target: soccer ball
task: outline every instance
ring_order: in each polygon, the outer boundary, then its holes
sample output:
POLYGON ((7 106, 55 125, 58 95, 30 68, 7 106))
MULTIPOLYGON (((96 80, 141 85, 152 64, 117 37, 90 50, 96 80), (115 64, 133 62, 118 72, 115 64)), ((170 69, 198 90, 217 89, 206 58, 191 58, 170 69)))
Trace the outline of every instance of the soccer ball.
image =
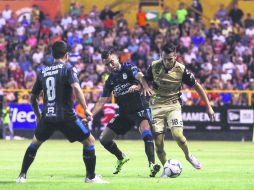
POLYGON ((175 178, 179 176, 180 176, 180 175, 182 172, 183 167, 181 162, 177 160, 171 159, 167 161, 164 165, 164 171, 163 171, 165 175, 166 176, 171 178, 175 178))

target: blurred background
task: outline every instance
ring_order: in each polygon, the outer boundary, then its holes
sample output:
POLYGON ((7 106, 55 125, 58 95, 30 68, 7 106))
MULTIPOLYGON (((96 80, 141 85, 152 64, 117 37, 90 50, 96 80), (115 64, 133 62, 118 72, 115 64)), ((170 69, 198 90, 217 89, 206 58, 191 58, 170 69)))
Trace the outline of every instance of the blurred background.
MULTIPOLYGON (((0 0, 0 108, 1 112, 0 137, 6 139, 15 139, 32 138, 35 125, 35 116, 29 103, 29 93, 36 79, 36 72, 47 65, 52 64, 53 60, 49 47, 57 40, 66 40, 71 48, 69 62, 77 68, 81 86, 84 90, 85 97, 91 108, 98 99, 108 75, 107 71, 101 61, 101 50, 113 46, 118 48, 120 60, 136 64, 144 73, 152 61, 160 58, 160 48, 167 40, 178 45, 178 60, 186 65, 195 75, 198 81, 206 88, 211 102, 215 109, 216 122, 211 123, 205 112, 204 103, 197 94, 183 85, 182 99, 183 103, 183 117, 185 128, 185 134, 188 139, 203 140, 228 140, 249 141, 253 140, 253 129, 254 113, 253 109, 254 97, 254 21, 252 14, 254 7, 254 1, 250 0, 212 0, 106 0, 78 0, 74 1, 70 0, 0 0)), ((89 125, 92 131, 97 137, 109 121, 118 111, 113 99, 106 105, 103 110, 89 125)), ((136 128, 125 136, 118 138, 131 139, 140 138, 136 128)), ((84 111, 77 102, 75 108, 80 118, 84 117, 84 111)), ((53 138, 63 138, 60 134, 56 133, 53 138)))

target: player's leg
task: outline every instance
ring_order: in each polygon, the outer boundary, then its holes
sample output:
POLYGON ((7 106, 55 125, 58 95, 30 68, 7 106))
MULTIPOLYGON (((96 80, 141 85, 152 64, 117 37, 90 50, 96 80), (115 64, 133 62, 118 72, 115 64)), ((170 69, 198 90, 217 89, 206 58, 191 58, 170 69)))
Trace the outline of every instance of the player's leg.
POLYGON ((154 135, 155 145, 156 152, 159 159, 163 166, 166 161, 166 153, 164 149, 164 138, 166 131, 166 125, 167 127, 166 120, 166 115, 168 112, 168 106, 163 107, 163 105, 156 106, 154 105, 151 107, 153 119, 152 122, 152 130, 154 135))
POLYGON ((165 164, 167 160, 166 155, 166 153, 164 149, 164 140, 165 134, 163 133, 156 133, 154 136, 154 138, 156 150, 157 155, 162 165, 164 165, 165 164))
POLYGON ((95 139, 91 133, 90 132, 88 127, 78 118, 74 119, 76 120, 66 122, 61 124, 58 128, 70 142, 80 141, 83 145, 83 150, 82 154, 84 163, 86 169, 86 173, 85 182, 90 183, 106 183, 101 177, 96 175, 95 172, 96 161, 95 148, 95 139))
POLYGON ((183 134, 183 127, 182 114, 180 109, 175 109, 169 113, 167 122, 171 130, 172 136, 184 153, 185 154, 185 158, 197 169, 201 169, 201 164, 194 156, 190 155, 189 149, 188 147, 187 140, 183 134))
POLYGON ((136 118, 132 118, 135 120, 137 126, 139 126, 139 130, 145 145, 145 152, 147 156, 150 170, 150 172, 151 170, 150 177, 155 177, 155 175, 159 172, 160 168, 160 165, 156 164, 155 164, 154 145, 151 128, 152 128, 151 121, 152 120, 151 116, 151 112, 149 108, 138 112, 134 117, 136 118))
POLYGON ((19 183, 23 183, 27 180, 26 179, 27 172, 30 166, 33 162, 35 158, 37 151, 42 143, 42 142, 37 140, 36 136, 34 136, 32 142, 27 149, 24 156, 22 164, 21 171, 18 178, 17 178, 16 182, 19 183))
POLYGON ((33 162, 35 158, 37 151, 42 143, 44 142, 53 134, 54 130, 54 126, 45 125, 43 119, 41 119, 36 128, 34 137, 33 138, 32 142, 29 146, 26 151, 23 159, 21 171, 19 176, 17 180, 15 181, 18 183, 24 183, 26 179, 27 172, 30 166, 33 162))
POLYGON ((122 160, 123 159, 123 155, 122 151, 118 148, 116 143, 112 140, 116 137, 116 133, 113 130, 108 127, 106 127, 104 131, 102 133, 100 137, 100 142, 106 150, 108 150, 111 154, 115 155, 118 160, 122 160))
POLYGON ((106 128, 105 128, 100 137, 100 142, 106 150, 107 150, 111 153, 116 156, 117 160, 116 169, 114 173, 114 174, 118 174, 125 163, 129 161, 129 157, 128 159, 125 154, 119 149, 117 145, 113 140, 116 136, 118 134, 125 134, 127 128, 126 123, 129 123, 123 119, 121 116, 117 116, 117 117, 112 119, 106 128))
POLYGON ((96 161, 95 148, 95 139, 90 133, 89 137, 82 142, 83 146, 83 160, 86 167, 86 178, 93 179, 95 176, 95 169, 96 161))
POLYGON ((154 145, 151 129, 150 125, 148 121, 149 120, 144 120, 140 123, 139 130, 145 145, 145 152, 147 156, 149 164, 151 163, 153 164, 155 163, 154 150, 154 145))
POLYGON ((190 162, 193 166, 193 167, 197 169, 201 169, 201 167, 202 167, 200 162, 197 158, 190 154, 187 142, 187 140, 183 134, 183 128, 181 127, 172 127, 171 130, 172 135, 174 139, 174 141, 175 139, 178 145, 183 151, 185 155, 186 160, 190 162))
POLYGON ((145 145, 145 150, 148 160, 149 166, 151 173, 150 172, 150 177, 155 177, 155 175, 159 172, 160 168, 160 165, 156 164, 155 163, 154 146, 154 144, 151 129, 150 125, 148 121, 149 120, 143 120, 140 124, 139 130, 140 132, 145 145))
POLYGON ((185 155, 186 159, 188 158, 190 154, 189 151, 186 138, 185 137, 183 134, 183 128, 180 126, 175 126, 171 128, 171 131, 173 139, 177 142, 178 146, 182 149, 185 155))

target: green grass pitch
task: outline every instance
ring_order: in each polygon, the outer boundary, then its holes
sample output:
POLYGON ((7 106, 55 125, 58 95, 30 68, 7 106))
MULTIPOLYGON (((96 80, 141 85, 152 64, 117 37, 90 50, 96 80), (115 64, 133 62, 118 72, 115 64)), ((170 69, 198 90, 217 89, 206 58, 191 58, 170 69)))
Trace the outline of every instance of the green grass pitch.
POLYGON ((144 151, 144 146, 142 141, 117 141, 119 146, 131 159, 123 168, 120 174, 116 175, 112 174, 116 161, 115 157, 108 153, 97 141, 96 145, 97 165, 96 169, 97 173, 102 175, 111 184, 87 184, 83 183, 85 170, 82 158, 82 148, 81 144, 77 143, 72 144, 67 141, 61 141, 51 140, 44 143, 38 152, 35 160, 28 173, 27 183, 23 184, 16 184, 15 180, 19 173, 24 153, 30 141, 0 141, 0 190, 35 190, 39 189, 46 190, 50 189, 65 190, 74 190, 78 189, 83 190, 87 189, 92 190, 97 190, 101 189, 110 190, 173 190, 177 189, 182 190, 229 190, 233 189, 238 190, 254 190, 254 143, 248 142, 212 142, 190 141, 189 146, 192 151, 202 163, 203 167, 202 171, 197 171, 185 160, 182 152, 175 142, 167 141, 166 148, 168 158, 172 158, 180 160, 183 164, 183 172, 180 177, 173 179, 160 179, 159 175, 155 178, 148 178, 149 173, 147 161, 144 151))

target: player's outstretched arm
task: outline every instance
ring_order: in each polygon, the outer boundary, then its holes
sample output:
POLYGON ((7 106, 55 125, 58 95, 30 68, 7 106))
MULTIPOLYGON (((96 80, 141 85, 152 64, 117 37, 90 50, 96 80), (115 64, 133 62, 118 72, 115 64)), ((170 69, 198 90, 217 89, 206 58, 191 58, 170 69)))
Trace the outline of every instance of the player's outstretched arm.
POLYGON ((36 116, 37 124, 39 120, 40 120, 41 116, 40 110, 38 104, 37 96, 33 94, 31 94, 30 101, 30 102, 32 106, 32 108, 36 116))
POLYGON ((78 100, 82 106, 85 111, 85 112, 87 116, 88 120, 92 120, 90 119, 94 116, 93 115, 87 108, 86 100, 85 100, 83 92, 79 84, 80 83, 74 82, 76 83, 72 83, 71 86, 73 90, 75 96, 78 100))
POLYGON ((197 83, 193 86, 196 91, 202 99, 204 102, 205 100, 205 102, 207 106, 207 112, 211 121, 214 121, 215 119, 214 112, 209 100, 205 91, 201 85, 197 82, 195 82, 197 83))
POLYGON ((102 110, 103 107, 108 101, 109 103, 110 97, 100 97, 98 101, 95 105, 92 111, 92 114, 95 115, 101 110, 102 110))

